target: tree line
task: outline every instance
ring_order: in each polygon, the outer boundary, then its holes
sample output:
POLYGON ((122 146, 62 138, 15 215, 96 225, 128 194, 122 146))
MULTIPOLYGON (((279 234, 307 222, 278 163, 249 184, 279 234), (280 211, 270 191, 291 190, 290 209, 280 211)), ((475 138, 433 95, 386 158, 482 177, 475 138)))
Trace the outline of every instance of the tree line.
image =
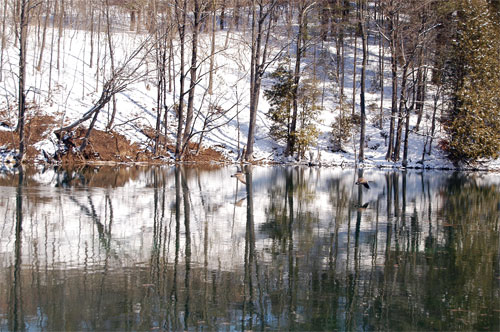
MULTIPOLYGON (((361 163, 365 157, 367 119, 380 128, 386 142, 386 160, 408 164, 409 135, 418 135, 424 141, 421 163, 430 153, 440 125, 446 134, 439 144, 453 161, 471 162, 500 156, 500 3, 495 0, 418 1, 414 0, 292 0, 5 0, 2 6, 0 80, 4 79, 7 47, 18 47, 17 89, 19 152, 22 157, 25 149, 26 71, 28 65, 39 71, 43 62, 49 62, 48 94, 52 89, 50 76, 61 68, 61 42, 67 29, 85 29, 90 35, 90 48, 87 52, 87 70, 95 70, 96 90, 101 93, 95 105, 80 118, 55 131, 60 134, 90 120, 86 140, 104 106, 112 105, 106 129, 112 130, 117 107, 116 94, 126 89, 131 83, 154 77, 156 119, 153 152, 158 155, 168 145, 168 114, 175 114, 174 147, 175 159, 182 160, 190 151, 189 145, 196 137, 200 144, 206 133, 227 123, 222 121, 230 110, 247 107, 249 113, 248 138, 240 158, 252 162, 259 102, 262 94, 272 107, 265 112, 271 120, 270 135, 283 145, 285 156, 302 157, 317 143, 319 134, 316 124, 320 111, 330 111, 334 120, 331 127, 331 149, 340 151, 358 135, 356 154, 361 163), (224 49, 243 45, 250 56, 248 100, 239 100, 227 110, 215 102, 198 106, 195 96, 202 85, 206 95, 214 95, 214 77, 218 69, 214 59, 221 50, 215 39, 222 36, 225 31, 224 49), (116 59, 113 37, 119 30, 135 32, 142 40, 124 58, 116 59), (378 102, 367 105, 366 94, 368 89, 379 92, 378 102), (27 49, 36 49, 37 61, 28 64, 26 58, 27 49), (326 110, 324 100, 333 95, 335 109, 326 110), (208 40, 209 49, 200 53, 201 39, 208 40), (270 79, 271 85, 262 92, 262 79, 270 79), (377 66, 368 66, 374 49, 377 66), (390 106, 384 103, 386 92, 390 91, 390 106), (174 95, 175 103, 169 104, 167 97, 174 95), (202 120, 202 129, 193 125, 202 120), (375 67, 374 75, 366 74, 375 67), (239 34, 245 38, 232 38, 239 34), (388 81, 391 89, 385 90, 388 81), (35 45, 26 45, 34 40, 35 45)), ((85 149, 86 139, 80 148, 85 149)))

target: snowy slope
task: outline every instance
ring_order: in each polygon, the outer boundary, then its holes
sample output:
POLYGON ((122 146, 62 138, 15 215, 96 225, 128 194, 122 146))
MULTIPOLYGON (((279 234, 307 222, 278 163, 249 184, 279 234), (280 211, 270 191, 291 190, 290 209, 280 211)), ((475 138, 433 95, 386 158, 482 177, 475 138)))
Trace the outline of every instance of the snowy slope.
MULTIPOLYGON (((46 46, 40 71, 34 69, 40 55, 40 42, 32 28, 30 36, 28 58, 28 100, 40 105, 39 113, 52 115, 66 124, 77 119, 90 109, 99 96, 103 81, 102 74, 109 78, 110 65, 105 35, 94 36, 94 45, 91 63, 90 31, 65 29, 61 41, 59 70, 55 67, 58 49, 56 44, 46 46), (96 43, 100 43, 99 52, 96 43)), ((217 124, 228 123, 208 133, 202 143, 221 150, 233 161, 246 144, 249 118, 249 90, 250 50, 248 42, 249 35, 246 31, 236 32, 219 31, 216 40, 215 76, 213 94, 209 95, 206 90, 208 85, 208 60, 200 66, 201 83, 197 86, 194 108, 205 112, 210 105, 216 105, 229 111, 217 124)), ((155 126, 156 89, 153 57, 141 69, 150 73, 139 81, 129 85, 125 91, 117 95, 118 111, 113 128, 134 142, 145 143, 146 138, 138 129, 155 126)), ((331 127, 335 117, 338 100, 335 93, 334 84, 328 77, 324 68, 318 68, 318 77, 325 92, 322 112, 317 125, 321 132, 318 146, 310 146, 310 156, 324 166, 353 166, 356 162, 356 154, 359 147, 359 133, 355 132, 352 140, 344 144, 345 153, 335 153, 331 151, 331 127)), ((367 141, 365 167, 400 167, 402 163, 394 163, 385 161, 386 142, 382 134, 388 132, 390 105, 390 74, 385 72, 384 104, 385 116, 384 129, 380 130, 372 124, 377 114, 368 113, 366 135, 367 141)), ((283 144, 279 144, 269 137, 270 122, 266 115, 269 105, 262 93, 271 83, 266 76, 263 82, 259 107, 254 153, 254 160, 274 162, 308 162, 283 158, 283 144)), ((5 50, 3 80, 0 84, 0 109, 12 109, 7 113, 11 120, 16 118, 14 113, 17 93, 17 78, 18 48, 10 42, 5 50)), ((420 163, 425 136, 412 134, 409 141, 409 167, 444 168, 455 168, 437 146, 443 133, 438 125, 436 137, 433 142, 432 155, 425 157, 424 164, 420 163)), ((117 67, 147 36, 123 30, 114 32, 112 36, 117 67)), ((369 56, 366 99, 366 105, 375 104, 380 106, 380 93, 370 86, 377 68, 378 45, 374 42, 369 45, 369 56)), ((346 50, 346 66, 345 93, 348 102, 352 102, 353 40, 346 50)), ((199 60, 208 58, 210 47, 209 35, 201 34, 199 60)), ((55 138, 47 132, 47 138, 36 147, 52 153, 55 149, 55 138)), ((109 118, 109 106, 101 112, 96 127, 104 130, 109 118)), ((168 119, 170 138, 174 139, 175 127, 175 115, 171 108, 168 119)), ((480 168, 500 171, 500 160, 482 163, 480 168)), ((178 98, 178 87, 167 95, 167 105, 172 107, 178 98)), ((315 48, 319 55, 322 51, 332 58, 336 48, 326 43, 323 50, 315 48)), ((179 63, 179 45, 175 44, 176 85, 178 85, 179 63)), ((424 116, 421 125, 424 133, 430 126, 430 116, 424 116)), ((198 117, 195 125, 195 129, 201 129, 203 117, 198 117)), ((52 29, 48 29, 47 40, 57 40, 57 33, 52 39, 52 29)), ((310 57, 305 61, 304 67, 311 66, 310 57)), ((356 99, 356 107, 359 111, 359 90, 356 99)), ((428 104, 426 108, 430 112, 432 105, 428 104)), ((189 55, 189 39, 186 44, 189 55)), ((433 94, 431 86, 428 93, 433 94)), ((197 135, 192 141, 198 141, 197 135)), ((267 71, 272 71, 273 65, 267 71)))

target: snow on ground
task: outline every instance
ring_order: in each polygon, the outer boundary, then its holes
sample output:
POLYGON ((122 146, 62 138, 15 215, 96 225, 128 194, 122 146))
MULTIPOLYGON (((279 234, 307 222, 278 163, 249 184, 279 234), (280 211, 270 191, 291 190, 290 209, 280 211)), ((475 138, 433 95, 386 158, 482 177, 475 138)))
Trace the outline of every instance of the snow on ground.
MULTIPOLYGON (((40 71, 34 69, 40 55, 39 40, 33 28, 29 37, 27 99, 39 105, 41 114, 52 115, 66 124, 79 118, 88 111, 99 97, 103 82, 103 73, 109 78, 110 64, 105 35, 94 36, 94 48, 90 44, 90 31, 64 29, 60 51, 56 44, 46 46, 40 71)), ((219 148, 233 161, 246 144, 249 119, 250 62, 249 33, 244 31, 236 32, 219 31, 216 38, 216 51, 213 95, 208 94, 208 60, 203 63, 198 74, 201 80, 196 89, 194 109, 205 111, 213 105, 229 111, 217 124, 228 123, 210 132, 204 137, 203 144, 219 148)), ((114 129, 132 141, 145 145, 147 140, 140 130, 146 126, 154 128, 156 120, 156 89, 153 57, 149 57, 140 70, 150 71, 146 77, 129 85, 127 89, 116 96, 118 106, 114 129)), ((321 132, 317 146, 311 146, 307 157, 311 156, 325 166, 355 166, 359 147, 359 133, 355 132, 352 140, 344 144, 345 153, 332 152, 331 135, 332 124, 337 113, 338 99, 335 92, 335 83, 330 80, 325 69, 318 66, 317 76, 324 91, 323 109, 317 124, 321 132)), ((390 92, 390 72, 385 72, 384 102, 384 130, 373 126, 373 121, 379 112, 380 92, 371 86, 378 64, 378 45, 373 41, 369 46, 369 59, 366 82, 367 86, 366 105, 377 104, 377 110, 372 114, 369 109, 366 130, 365 167, 401 167, 401 162, 396 163, 385 161, 386 141, 382 134, 389 132, 390 92)), ((283 157, 283 144, 276 143, 269 135, 270 120, 266 115, 269 105, 262 92, 271 85, 270 79, 264 77, 259 106, 253 159, 271 162, 298 162, 283 157)), ((12 109, 7 113, 11 120, 17 118, 14 113, 17 93, 18 48, 11 42, 5 50, 2 76, 4 81, 0 83, 0 109, 12 109)), ((442 168, 455 168, 438 147, 439 139, 444 136, 439 124, 430 155, 426 155, 422 164, 422 149, 425 139, 423 135, 411 134, 409 141, 409 167, 442 168)), ((120 65, 147 36, 143 34, 123 30, 114 32, 112 36, 116 68, 120 65)), ((167 96, 169 136, 173 140, 176 128, 176 122, 173 106, 178 99, 179 47, 178 42, 174 46, 176 70, 171 92, 167 96)), ((352 102, 353 52, 352 40, 346 49, 345 94, 348 102, 352 102)), ((327 63, 326 70, 333 71, 335 48, 327 42, 323 49, 315 48, 317 54, 326 54, 322 62, 327 63)), ((201 34, 199 59, 207 59, 210 52, 209 35, 201 34)), ((37 148, 53 153, 57 147, 54 136, 48 134, 47 139, 37 144, 37 148)), ((98 118, 96 128, 104 129, 110 117, 110 107, 105 108, 98 118)), ((482 163, 480 169, 500 170, 500 159, 482 163)), ((423 116, 421 127, 425 133, 430 127, 430 116, 423 116)), ((356 110, 359 111, 359 72, 357 76, 356 110)), ((199 131, 202 127, 203 116, 199 116, 195 123, 195 129, 199 131)), ((186 63, 189 63, 190 41, 186 40, 186 63)), ((304 62, 304 68, 311 65, 311 56, 304 62)), ((47 40, 52 40, 52 30, 48 29, 47 40)), ((416 117, 412 116, 411 126, 415 125, 416 117)), ((429 113, 432 105, 427 103, 426 108, 429 113)), ((275 67, 276 63, 268 68, 269 73, 275 67)), ((361 59, 358 55, 358 71, 361 59)), ((198 135, 192 140, 198 142, 198 135)), ((433 94, 431 86, 428 93, 433 94)))

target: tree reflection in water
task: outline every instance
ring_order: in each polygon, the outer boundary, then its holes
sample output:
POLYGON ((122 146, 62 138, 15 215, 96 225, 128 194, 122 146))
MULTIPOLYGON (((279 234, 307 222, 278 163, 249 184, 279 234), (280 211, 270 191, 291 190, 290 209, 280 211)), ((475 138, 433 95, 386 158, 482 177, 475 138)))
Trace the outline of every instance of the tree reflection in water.
POLYGON ((1 212, 5 217, 0 229, 0 328, 11 330, 35 329, 58 330, 142 330, 157 329, 180 330, 264 330, 500 330, 499 252, 500 184, 494 175, 434 172, 387 172, 376 170, 349 170, 290 167, 245 167, 246 185, 231 178, 232 170, 223 168, 152 167, 92 168, 87 166, 79 169, 50 169, 42 173, 31 170, 0 177, 1 212), (361 176, 371 179, 370 191, 353 183, 361 176))

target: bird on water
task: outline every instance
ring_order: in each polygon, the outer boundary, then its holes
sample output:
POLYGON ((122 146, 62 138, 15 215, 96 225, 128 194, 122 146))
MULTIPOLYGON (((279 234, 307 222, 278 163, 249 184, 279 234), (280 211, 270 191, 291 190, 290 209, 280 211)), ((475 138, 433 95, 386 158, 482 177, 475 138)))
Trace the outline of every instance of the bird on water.
POLYGON ((370 189, 370 187, 368 183, 368 180, 364 179, 366 178, 361 177, 357 180, 358 181, 354 183, 357 185, 363 185, 365 188, 370 189))
POLYGON ((246 178, 244 173, 240 172, 236 172, 236 173, 231 175, 231 177, 236 177, 241 183, 246 184, 246 178))

